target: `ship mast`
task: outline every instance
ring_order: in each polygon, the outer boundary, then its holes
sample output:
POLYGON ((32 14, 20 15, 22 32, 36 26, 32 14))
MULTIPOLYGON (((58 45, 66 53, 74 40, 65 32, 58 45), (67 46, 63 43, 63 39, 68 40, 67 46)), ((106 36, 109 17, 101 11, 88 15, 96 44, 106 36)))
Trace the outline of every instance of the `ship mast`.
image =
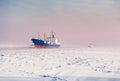
POLYGON ((55 44, 55 36, 53 31, 52 33, 52 37, 51 35, 52 39, 52 43, 55 44))
POLYGON ((44 33, 44 41, 47 41, 47 35, 48 34, 44 33))
POLYGON ((40 39, 40 33, 38 31, 38 39, 40 39))

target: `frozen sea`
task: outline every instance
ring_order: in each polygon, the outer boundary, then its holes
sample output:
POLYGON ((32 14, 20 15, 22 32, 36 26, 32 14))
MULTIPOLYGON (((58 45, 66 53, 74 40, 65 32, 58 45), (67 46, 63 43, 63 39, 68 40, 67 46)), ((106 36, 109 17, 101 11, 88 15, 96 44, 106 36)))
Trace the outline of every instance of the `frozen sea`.
POLYGON ((44 49, 26 48, 1 48, 0 51, 0 81, 120 81, 120 48, 66 48, 48 49, 44 49))

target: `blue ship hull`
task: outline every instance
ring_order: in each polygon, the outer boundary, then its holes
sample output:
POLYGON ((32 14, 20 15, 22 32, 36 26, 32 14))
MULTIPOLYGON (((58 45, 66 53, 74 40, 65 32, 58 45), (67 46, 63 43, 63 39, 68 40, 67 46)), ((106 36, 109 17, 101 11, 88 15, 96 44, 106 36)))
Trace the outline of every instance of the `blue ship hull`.
POLYGON ((35 39, 33 37, 32 42, 33 42, 35 47, 38 48, 56 48, 61 46, 58 44, 50 44, 44 41, 45 40, 35 39))

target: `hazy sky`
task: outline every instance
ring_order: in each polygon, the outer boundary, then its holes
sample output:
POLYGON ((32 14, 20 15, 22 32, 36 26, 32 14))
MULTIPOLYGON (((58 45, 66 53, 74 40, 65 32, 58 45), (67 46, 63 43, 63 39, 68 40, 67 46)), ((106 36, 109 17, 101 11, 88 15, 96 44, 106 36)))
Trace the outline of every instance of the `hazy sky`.
POLYGON ((37 36, 37 32, 41 32, 41 37, 43 37, 43 33, 45 32, 49 34, 52 31, 56 32, 56 36, 58 37, 60 42, 63 47, 87 47, 89 43, 93 43, 93 47, 120 47, 120 0, 0 0, 0 45, 28 45, 28 46, 32 44, 31 39, 32 38, 38 37, 37 36))

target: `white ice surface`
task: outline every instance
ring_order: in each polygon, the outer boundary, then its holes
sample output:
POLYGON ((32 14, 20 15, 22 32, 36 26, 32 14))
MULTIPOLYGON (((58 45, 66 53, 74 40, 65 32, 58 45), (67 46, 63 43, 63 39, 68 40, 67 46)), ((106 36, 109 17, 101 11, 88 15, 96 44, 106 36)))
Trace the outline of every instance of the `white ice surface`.
POLYGON ((30 48, 18 49, 13 48, 15 49, 0 49, 0 81, 120 81, 120 49, 116 48, 72 48, 68 48, 48 49, 34 49, 30 48))

